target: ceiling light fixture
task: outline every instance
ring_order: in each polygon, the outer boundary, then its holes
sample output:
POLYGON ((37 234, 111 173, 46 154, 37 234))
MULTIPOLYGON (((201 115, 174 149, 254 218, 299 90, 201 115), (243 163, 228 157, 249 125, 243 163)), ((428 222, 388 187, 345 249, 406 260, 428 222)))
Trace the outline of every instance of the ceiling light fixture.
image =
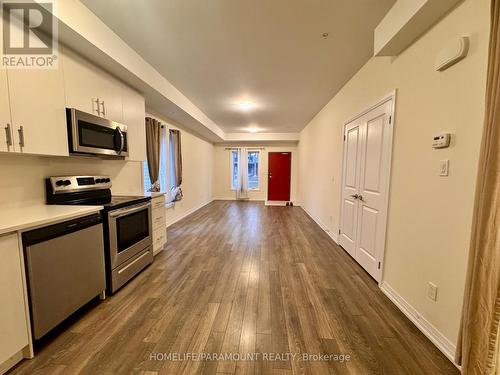
POLYGON ((246 111, 247 111, 253 108, 253 104, 250 102, 240 102, 238 105, 241 110, 246 111))

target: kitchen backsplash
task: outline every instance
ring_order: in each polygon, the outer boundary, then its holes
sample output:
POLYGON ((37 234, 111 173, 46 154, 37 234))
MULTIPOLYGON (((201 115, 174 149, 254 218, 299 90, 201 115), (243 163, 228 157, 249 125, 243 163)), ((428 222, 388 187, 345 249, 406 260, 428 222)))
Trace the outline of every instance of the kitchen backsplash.
POLYGON ((80 157, 45 157, 25 155, 0 154, 0 213, 2 207, 13 207, 45 203, 45 189, 44 180, 47 176, 70 175, 94 175, 99 174, 111 176, 113 184, 112 194, 133 195, 139 195, 143 194, 142 183, 142 163, 138 162, 118 160, 103 160, 98 158, 80 157))

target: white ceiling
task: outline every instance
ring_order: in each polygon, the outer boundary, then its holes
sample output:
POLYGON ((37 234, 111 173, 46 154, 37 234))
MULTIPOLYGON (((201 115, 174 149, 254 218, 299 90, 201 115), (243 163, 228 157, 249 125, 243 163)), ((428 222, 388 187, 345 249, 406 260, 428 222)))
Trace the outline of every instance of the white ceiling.
POLYGON ((226 132, 242 132, 253 126, 263 132, 299 132, 312 118, 373 54, 373 30, 396 0, 150 0, 146 1, 128 0, 81 0, 84 4, 226 132), (254 108, 246 112, 240 110, 236 104, 242 101, 254 103, 254 108), (325 32, 329 34, 325 40, 321 35, 325 32))

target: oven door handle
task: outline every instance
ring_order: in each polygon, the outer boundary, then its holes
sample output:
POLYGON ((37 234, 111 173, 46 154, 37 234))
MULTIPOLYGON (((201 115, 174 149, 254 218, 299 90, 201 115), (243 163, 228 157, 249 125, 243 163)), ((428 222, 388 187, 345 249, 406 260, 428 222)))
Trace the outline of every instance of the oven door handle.
POLYGON ((144 209, 150 209, 151 205, 151 203, 149 202, 145 204, 136 205, 129 207, 113 211, 110 211, 108 215, 112 218, 116 218, 137 212, 144 209))

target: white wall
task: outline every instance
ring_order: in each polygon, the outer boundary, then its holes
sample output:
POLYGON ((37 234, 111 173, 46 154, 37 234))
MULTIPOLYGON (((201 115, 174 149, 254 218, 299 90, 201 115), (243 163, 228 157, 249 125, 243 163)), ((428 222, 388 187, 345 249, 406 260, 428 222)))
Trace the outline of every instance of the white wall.
MULTIPOLYGON (((113 182, 112 193, 116 195, 142 195, 144 192, 142 174, 142 162, 131 162, 119 160, 104 160, 92 157, 46 157, 16 154, 0 153, 0 210, 4 207, 17 207, 45 203, 45 188, 44 179, 49 176, 68 175, 94 175, 101 174, 110 176, 113 182)), ((213 153, 214 145, 180 129, 182 135, 183 181, 182 188, 185 196, 182 201, 176 202, 174 206, 167 209, 167 226, 199 208, 212 200, 213 153)), ((177 128, 164 121, 171 128, 177 128)))
POLYGON ((466 270, 477 165, 483 122, 485 83, 489 29, 489 0, 466 0, 457 7, 408 49, 396 58, 372 58, 318 114, 301 133, 299 145, 300 163, 299 179, 302 205, 333 232, 339 229, 339 204, 342 150, 342 126, 344 122, 396 88, 398 92, 397 98, 385 265, 383 279, 437 329, 454 344, 457 340, 466 270), (435 56, 449 41, 463 35, 469 35, 471 43, 469 57, 442 73, 434 71, 435 56), (449 149, 433 150, 431 144, 433 135, 447 130, 455 135, 449 149), (438 166, 441 159, 450 159, 450 177, 438 177, 438 166), (426 297, 427 284, 430 280, 439 286, 437 303, 426 297))
POLYGON ((156 115, 148 114, 148 116, 155 118, 170 129, 178 129, 181 133, 181 148, 183 168, 183 181, 181 187, 184 195, 182 200, 177 202, 171 207, 167 208, 166 220, 168 226, 212 201, 212 185, 214 161, 214 147, 212 143, 202 139, 195 135, 164 120, 156 115))
POLYGON ((16 207, 33 204, 45 204, 45 186, 44 179, 49 176, 68 175, 92 175, 101 174, 110 176, 113 184, 112 190, 113 194, 130 195, 142 195, 141 162, 130 162, 119 160, 103 160, 98 158, 78 157, 45 157, 14 154, 0 153, 0 207, 16 207))
POLYGON ((249 191, 249 196, 250 200, 263 201, 267 199, 268 152, 292 152, 291 189, 291 200, 298 205, 298 165, 299 161, 297 143, 289 144, 271 145, 243 144, 219 144, 214 147, 214 172, 213 191, 214 199, 225 200, 231 200, 236 198, 236 192, 231 189, 230 151, 225 149, 231 147, 264 148, 260 150, 261 156, 259 176, 260 180, 260 187, 258 191, 253 190, 249 191))

